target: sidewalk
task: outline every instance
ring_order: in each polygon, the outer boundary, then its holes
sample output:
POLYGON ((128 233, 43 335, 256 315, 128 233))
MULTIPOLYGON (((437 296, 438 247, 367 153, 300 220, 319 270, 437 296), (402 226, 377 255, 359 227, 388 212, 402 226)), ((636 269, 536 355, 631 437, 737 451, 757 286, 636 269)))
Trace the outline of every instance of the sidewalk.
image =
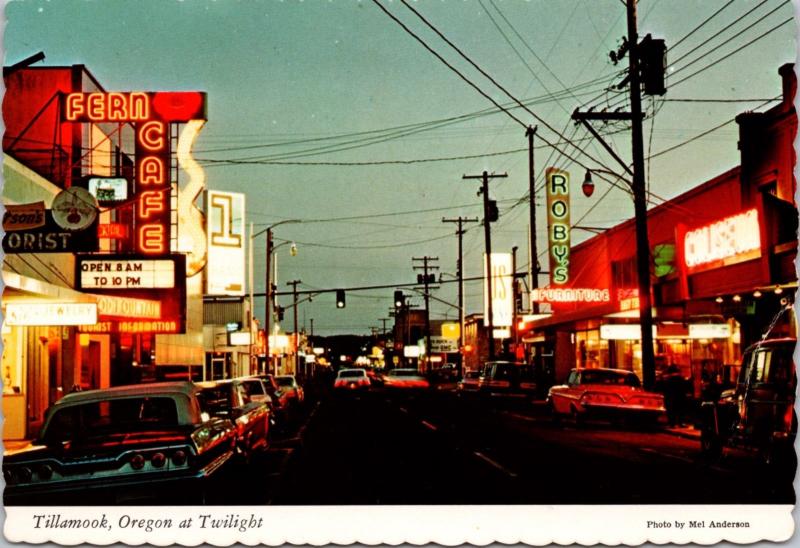
POLYGON ((688 424, 683 426, 664 426, 662 430, 666 433, 689 439, 699 440, 701 436, 701 431, 691 424, 688 424))

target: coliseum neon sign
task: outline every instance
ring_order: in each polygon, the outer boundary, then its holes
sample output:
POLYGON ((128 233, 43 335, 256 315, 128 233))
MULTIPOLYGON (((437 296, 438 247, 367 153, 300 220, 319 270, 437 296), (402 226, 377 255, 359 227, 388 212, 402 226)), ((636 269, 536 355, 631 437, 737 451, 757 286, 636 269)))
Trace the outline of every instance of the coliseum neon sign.
POLYGON ((685 235, 683 243, 684 259, 687 269, 692 270, 700 270, 744 261, 759 257, 761 253, 760 227, 757 210, 751 209, 746 211, 688 231, 685 235))

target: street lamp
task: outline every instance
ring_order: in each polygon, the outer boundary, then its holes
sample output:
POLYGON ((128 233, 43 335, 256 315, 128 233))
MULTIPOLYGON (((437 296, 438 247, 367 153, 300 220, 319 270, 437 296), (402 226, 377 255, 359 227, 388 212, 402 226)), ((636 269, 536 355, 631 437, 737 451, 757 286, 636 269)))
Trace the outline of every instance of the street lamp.
POLYGON ((262 230, 257 233, 251 235, 251 246, 254 238, 262 234, 266 233, 266 259, 265 278, 266 282, 265 297, 264 330, 265 328, 265 350, 266 358, 269 364, 270 358, 270 344, 269 340, 270 330, 270 309, 272 297, 272 287, 270 273, 273 248, 272 243, 272 230, 276 227, 284 224, 295 223, 301 223, 301 220, 293 219, 288 219, 273 224, 262 230))
MULTIPOLYGON (((633 199, 636 243, 636 254, 639 300, 639 312, 641 331, 642 369, 643 383, 646 389, 652 389, 655 375, 655 355, 652 329, 653 323, 652 311, 650 273, 650 251, 647 221, 647 212, 646 197, 642 181, 630 181, 611 171, 600 169, 587 169, 582 187, 584 194, 588 196, 592 194, 594 187, 591 177, 591 172, 608 174, 625 182, 628 186, 633 199)), ((612 182, 613 186, 619 186, 612 182)))

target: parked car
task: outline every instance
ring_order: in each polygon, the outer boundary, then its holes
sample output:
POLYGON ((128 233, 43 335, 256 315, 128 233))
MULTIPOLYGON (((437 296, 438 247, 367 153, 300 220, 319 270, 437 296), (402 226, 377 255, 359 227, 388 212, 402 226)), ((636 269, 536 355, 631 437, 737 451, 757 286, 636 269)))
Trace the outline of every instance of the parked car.
POLYGON ((294 375, 277 375, 275 379, 279 387, 288 394, 290 399, 295 403, 302 403, 304 400, 304 390, 298 383, 294 375))
POLYGON ((644 390, 637 375, 631 371, 606 368, 593 368, 591 369, 572 369, 566 384, 551 387, 548 393, 547 401, 555 421, 564 416, 571 416, 578 424, 586 418, 613 419, 622 419, 654 424, 665 416, 664 398, 661 394, 644 390))
POLYGON ((202 503, 207 492, 234 454, 236 437, 233 424, 226 419, 204 415, 197 393, 197 387, 190 382, 163 382, 76 392, 65 396, 47 410, 39 436, 30 446, 4 453, 3 472, 6 483, 4 498, 7 505, 23 504, 70 505, 137 503, 202 503))
POLYGON ((370 386, 370 381, 364 369, 356 368, 348 368, 344 369, 340 369, 334 382, 334 389, 361 390, 367 390, 370 386))
POLYGON ((429 381, 416 369, 410 368, 397 368, 391 370, 384 378, 384 387, 392 389, 396 388, 403 389, 426 389, 430 387, 429 381))
POLYGON ((236 428, 236 445, 237 453, 248 463, 257 451, 265 451, 269 445, 270 417, 269 405, 262 393, 253 399, 250 386, 255 379, 237 378, 233 379, 204 382, 196 384, 200 389, 198 395, 202 410, 210 416, 231 420, 236 428))
POLYGON ((477 392, 480 378, 481 372, 477 370, 470 370, 465 372, 462 379, 457 384, 457 388, 458 392, 477 392))
POLYGON ((537 387, 533 366, 524 364, 505 361, 493 361, 485 363, 478 380, 478 392, 485 394, 497 394, 531 396, 535 395, 537 387))
POLYGON ((722 393, 718 399, 701 403, 701 450, 706 457, 715 458, 720 454, 724 446, 737 446, 756 451, 766 463, 775 464, 780 468, 790 469, 793 476, 795 459, 794 443, 797 433, 797 416, 794 410, 797 377, 793 354, 797 342, 796 338, 780 338, 760 342, 747 348, 743 354, 741 367, 735 388, 722 393))
POLYGON ((272 374, 262 374, 254 376, 261 380, 266 390, 272 401, 272 407, 274 415, 276 415, 278 421, 284 421, 288 420, 292 401, 289 393, 280 387, 272 374))

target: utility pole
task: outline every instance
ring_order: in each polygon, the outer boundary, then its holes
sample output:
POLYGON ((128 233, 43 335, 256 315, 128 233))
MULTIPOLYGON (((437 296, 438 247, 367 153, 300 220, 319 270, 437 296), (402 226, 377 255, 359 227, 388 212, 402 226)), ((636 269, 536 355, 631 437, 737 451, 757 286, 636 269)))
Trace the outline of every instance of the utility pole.
POLYGON ((518 345, 518 325, 517 294, 518 292, 516 275, 517 267, 517 253, 518 247, 513 245, 512 250, 512 325, 512 329, 514 348, 514 354, 516 357, 516 349, 518 345))
MULTIPOLYGON (((529 147, 529 207, 530 211, 529 244, 529 279, 531 292, 538 287, 538 274, 539 270, 536 234, 535 172, 534 155, 534 139, 538 126, 533 127, 529 126, 526 131, 529 147)), ((532 313, 536 315, 539 311, 538 301, 532 304, 532 313)))
POLYGON ((470 222, 478 222, 479 218, 467 218, 459 216, 457 219, 449 219, 443 218, 441 222, 450 223, 458 223, 456 234, 458 241, 458 253, 457 266, 458 288, 459 330, 459 361, 457 365, 458 376, 461 377, 463 369, 463 337, 465 317, 464 308, 463 266, 463 236, 465 232, 463 225, 470 222))
POLYGON ((299 346, 298 320, 297 311, 298 300, 297 285, 302 282, 299 280, 292 280, 286 284, 292 286, 293 296, 293 333, 295 352, 295 373, 299 375, 300 373, 299 346))
POLYGON ((380 318, 380 320, 382 323, 382 335, 385 336, 386 334, 386 322, 390 320, 390 318, 380 318))
POLYGON ((498 218, 495 201, 490 204, 488 184, 490 178, 502 178, 507 177, 507 174, 489 174, 486 170, 480 175, 464 175, 462 179, 482 179, 482 186, 477 195, 483 195, 485 249, 486 257, 485 277, 486 277, 487 304, 486 317, 484 322, 487 327, 488 349, 488 354, 489 360, 493 360, 495 356, 494 345, 494 336, 493 313, 492 299, 493 293, 491 253, 491 242, 490 223, 498 218))
POLYGON ((643 118, 641 102, 640 47, 638 40, 636 4, 636 0, 626 0, 628 37, 618 52, 612 52, 612 59, 615 63, 627 54, 629 61, 629 70, 625 81, 616 87, 621 88, 626 82, 630 87, 631 112, 574 112, 572 117, 583 124, 632 177, 630 185, 634 204, 639 309, 641 330, 642 380, 645 389, 653 389, 655 382, 655 356, 652 330, 653 324, 650 273, 650 253, 648 229, 643 141, 643 118), (590 125, 589 120, 631 120, 632 158, 632 170, 626 164, 590 125))
POLYGON ((438 261, 438 257, 433 257, 426 256, 419 258, 413 257, 411 261, 422 261, 424 266, 413 266, 414 270, 423 270, 423 274, 417 278, 424 284, 425 312, 425 342, 426 372, 430 372, 431 367, 430 364, 431 335, 430 318, 430 306, 429 285, 431 281, 435 281, 435 274, 429 274, 429 269, 434 270, 438 270, 439 266, 431 265, 428 262, 438 261))
MULTIPOLYGON (((265 368, 268 373, 272 362, 270 351, 271 321, 271 303, 273 298, 271 276, 272 239, 272 231, 269 227, 266 231, 266 270, 265 277, 266 281, 265 298, 265 319, 264 323, 265 335, 265 359, 266 361, 265 368)), ((277 375, 277 364, 273 373, 277 375)))
POLYGON ((632 121, 632 130, 633 186, 632 184, 635 214, 637 258, 637 267, 639 282, 639 298, 640 310, 643 384, 645 389, 653 389, 655 382, 655 356, 652 330, 653 322, 650 289, 650 253, 647 222, 647 213, 643 142, 643 127, 639 68, 636 0, 627 0, 627 25, 628 29, 630 94, 632 121))

